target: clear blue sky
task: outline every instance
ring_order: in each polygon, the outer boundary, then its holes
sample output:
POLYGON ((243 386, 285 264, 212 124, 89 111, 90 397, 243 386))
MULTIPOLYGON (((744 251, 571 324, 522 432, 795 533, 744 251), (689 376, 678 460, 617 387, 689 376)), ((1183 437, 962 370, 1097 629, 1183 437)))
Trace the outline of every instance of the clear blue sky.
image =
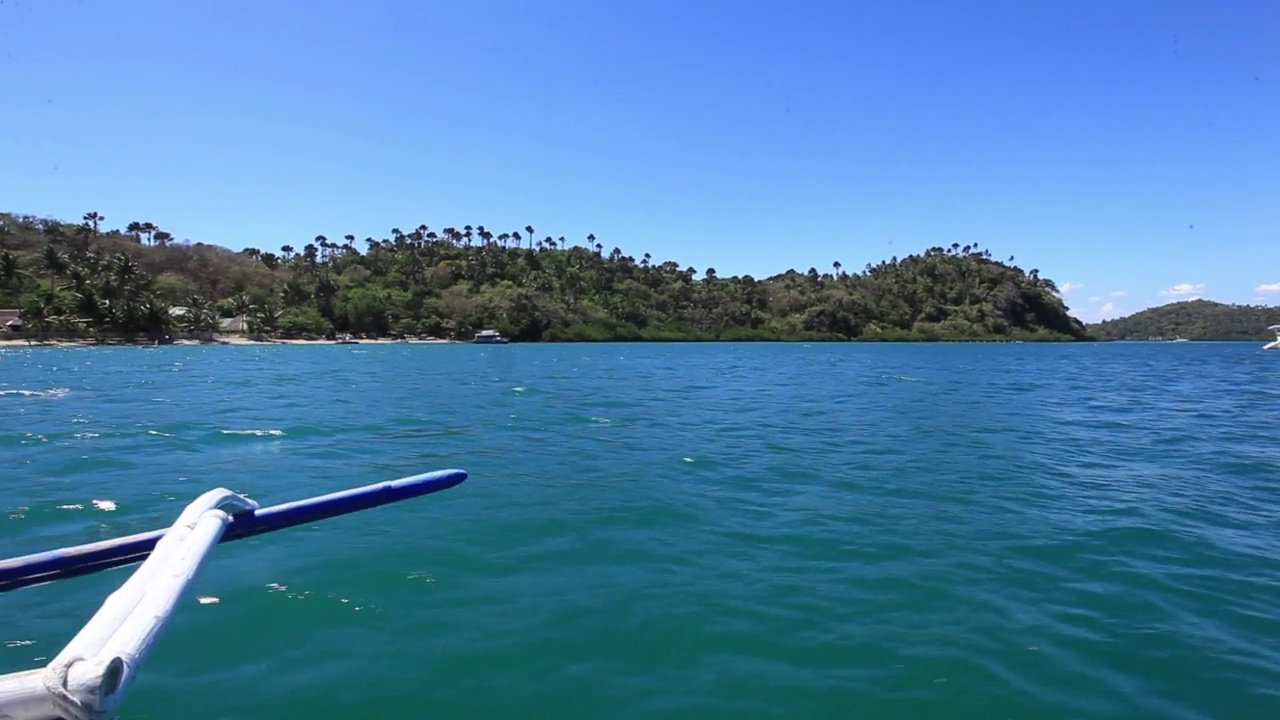
POLYGON ((146 219, 190 240, 273 249, 325 235, 385 236, 391 227, 485 225, 494 232, 534 225, 538 234, 580 239, 593 231, 604 245, 729 275, 829 267, 834 259, 851 268, 936 245, 977 243, 1068 286, 1071 308, 1086 320, 1192 295, 1239 302, 1280 296, 1280 4, 1272 0, 819 1, 689 0, 250 1, 242 0, 0 0, 1 209, 71 219, 96 209, 114 226, 146 219))

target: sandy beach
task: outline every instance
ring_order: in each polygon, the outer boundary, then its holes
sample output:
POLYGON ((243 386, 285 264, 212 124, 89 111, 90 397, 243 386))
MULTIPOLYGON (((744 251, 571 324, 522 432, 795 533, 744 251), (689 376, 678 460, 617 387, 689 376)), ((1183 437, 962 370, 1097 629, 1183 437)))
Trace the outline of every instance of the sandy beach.
MULTIPOLYGON (((100 343, 93 339, 47 339, 43 341, 0 337, 0 348, 50 347, 153 346, 153 342, 145 340, 130 342, 115 340, 109 340, 100 343)), ((244 336, 229 336, 218 337, 211 341, 203 341, 188 339, 175 340, 167 345, 189 346, 216 345, 258 346, 275 345, 332 345, 341 344, 334 340, 318 340, 284 339, 254 340, 244 336)), ((355 344, 367 345, 456 344, 466 344, 465 341, 459 341, 438 339, 424 340, 398 340, 382 338, 374 340, 368 339, 355 340, 355 344)))

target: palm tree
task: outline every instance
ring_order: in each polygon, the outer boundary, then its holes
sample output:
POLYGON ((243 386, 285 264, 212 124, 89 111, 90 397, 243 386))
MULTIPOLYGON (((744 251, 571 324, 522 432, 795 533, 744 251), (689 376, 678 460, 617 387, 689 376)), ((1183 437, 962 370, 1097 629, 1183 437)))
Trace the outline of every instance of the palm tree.
POLYGON ((290 279, 284 283, 281 293, 281 300, 286 307, 292 307, 303 306, 309 302, 312 294, 302 283, 295 279, 290 279))
POLYGON ((121 287, 128 289, 136 287, 136 282, 144 272, 134 258, 126 252, 120 252, 111 257, 109 266, 115 278, 121 287))
POLYGON ((83 215, 83 220, 86 226, 90 227, 94 236, 100 234, 100 224, 107 218, 96 211, 92 211, 83 215))
POLYGON ((535 229, 530 225, 526 225, 524 229, 529 240, 529 249, 532 249, 533 245, 535 229))
POLYGON ((85 222, 75 227, 73 237, 76 241, 73 245, 73 249, 80 253, 88 253, 95 234, 92 227, 89 223, 85 222))
POLYGON ((52 292, 39 294, 29 299, 22 311, 23 322, 34 324, 37 329, 37 341, 43 341, 50 321, 57 313, 56 299, 52 292))
POLYGON ((257 335, 265 335, 274 332, 278 324, 281 313, 277 307, 270 303, 252 306, 248 316, 249 325, 248 329, 250 333, 257 335))
POLYGON ((76 289, 74 296, 74 309, 79 318, 97 330, 101 330, 108 320, 108 316, 103 300, 99 297, 99 293, 93 286, 85 284, 76 289))
POLYGON ((212 303, 197 295, 192 295, 187 300, 187 314, 180 320, 183 329, 195 334, 212 332, 218 328, 218 317, 212 303))
POLYGON ((54 290, 55 280, 68 271, 69 265, 66 256, 53 245, 49 243, 45 248, 43 256, 43 261, 50 276, 50 293, 54 290))
POLYGON ((20 290, 28 275, 16 256, 6 250, 0 252, 0 288, 7 290, 20 290))
POLYGON ((246 315, 250 312, 252 305, 247 295, 243 293, 238 293, 230 299, 229 304, 234 316, 241 316, 246 315))
POLYGON ((126 308, 126 315, 135 316, 142 326, 150 339, 157 341, 167 339, 169 332, 173 329, 175 322, 170 305, 153 295, 147 295, 139 305, 126 308))

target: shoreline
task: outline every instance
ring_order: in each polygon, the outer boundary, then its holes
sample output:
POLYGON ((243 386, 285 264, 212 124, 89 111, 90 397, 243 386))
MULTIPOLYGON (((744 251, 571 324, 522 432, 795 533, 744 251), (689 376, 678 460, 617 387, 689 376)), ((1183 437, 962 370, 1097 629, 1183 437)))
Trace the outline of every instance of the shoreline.
POLYGON ((426 340, 362 339, 353 342, 339 342, 335 340, 276 339, 256 340, 242 336, 227 336, 208 341, 189 339, 181 339, 157 345, 154 341, 142 340, 128 341, 113 339, 99 342, 95 339, 47 339, 43 341, 22 339, 0 338, 0 348, 65 348, 88 347, 145 347, 168 346, 227 346, 320 345, 358 344, 362 345, 469 344, 463 341, 436 339, 426 340))
MULTIPOLYGON (((70 339, 62 338, 41 341, 0 337, 0 348, 62 348, 187 346, 273 346, 284 345, 317 346, 346 344, 357 345, 470 345, 475 343, 464 340, 432 339, 397 340, 386 338, 357 340, 353 343, 326 339, 271 339, 257 340, 244 336, 225 336, 209 341, 181 339, 158 345, 153 341, 109 339, 102 342, 89 338, 70 339)), ((546 340, 512 344, 586 344, 633 343, 680 344, 684 343, 703 344, 738 343, 763 344, 864 344, 868 345, 899 344, 1071 344, 1087 343, 1093 340, 1049 339, 954 339, 863 339, 843 340, 821 339, 792 340, 776 339, 729 340, 715 339, 649 340, 546 340)))
MULTIPOLYGON (((208 341, 181 339, 158 345, 152 341, 110 339, 100 342, 94 339, 47 339, 43 341, 0 337, 0 349, 13 348, 147 347, 168 346, 278 346, 282 345, 315 346, 347 344, 356 345, 470 345, 475 343, 463 340, 432 339, 428 340, 361 339, 354 342, 340 342, 336 340, 276 339, 256 340, 241 336, 227 336, 208 341)), ((1083 340, 958 339, 900 340, 861 339, 847 340, 812 339, 808 340, 706 340, 702 339, 682 340, 599 340, 535 341, 510 344, 591 344, 630 343, 679 344, 683 343, 706 344, 732 343, 771 344, 864 344, 868 345, 891 344, 1075 344, 1112 343, 1168 344, 1174 341, 1141 339, 1091 338, 1083 340)), ((1192 343, 1246 343, 1265 342, 1261 339, 1216 338, 1187 340, 1192 343)))

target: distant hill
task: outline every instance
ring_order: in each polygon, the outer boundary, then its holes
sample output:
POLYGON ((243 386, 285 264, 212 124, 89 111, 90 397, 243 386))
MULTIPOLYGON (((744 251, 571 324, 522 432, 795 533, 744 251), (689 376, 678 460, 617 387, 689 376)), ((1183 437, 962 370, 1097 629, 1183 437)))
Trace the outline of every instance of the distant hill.
POLYGON ((1193 300, 1173 303, 1145 310, 1129 316, 1088 326, 1090 336, 1102 340, 1135 340, 1184 338, 1190 340, 1273 340, 1273 334, 1267 331, 1267 326, 1280 324, 1280 307, 1227 304, 1205 300, 1193 300))

